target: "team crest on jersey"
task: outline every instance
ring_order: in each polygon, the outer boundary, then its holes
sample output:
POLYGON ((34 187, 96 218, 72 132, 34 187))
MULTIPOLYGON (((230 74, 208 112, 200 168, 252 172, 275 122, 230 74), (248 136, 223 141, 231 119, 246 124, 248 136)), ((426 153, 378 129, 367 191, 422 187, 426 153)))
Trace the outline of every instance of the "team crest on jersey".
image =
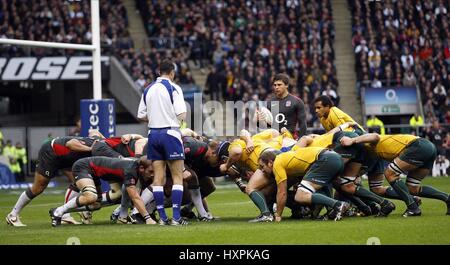
POLYGON ((286 102, 286 107, 290 107, 291 105, 291 101, 289 100, 287 101, 286 102))
POLYGON ((184 149, 184 153, 189 153, 190 151, 190 147, 189 149, 188 147, 184 149))

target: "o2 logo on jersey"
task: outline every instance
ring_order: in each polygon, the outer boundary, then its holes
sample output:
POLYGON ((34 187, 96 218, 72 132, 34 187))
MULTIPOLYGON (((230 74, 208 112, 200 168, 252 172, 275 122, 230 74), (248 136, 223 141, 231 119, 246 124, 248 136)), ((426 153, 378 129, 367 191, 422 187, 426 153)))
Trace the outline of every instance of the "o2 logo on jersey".
POLYGON ((287 125, 287 121, 285 115, 282 113, 278 113, 275 117, 275 121, 279 124, 287 125))

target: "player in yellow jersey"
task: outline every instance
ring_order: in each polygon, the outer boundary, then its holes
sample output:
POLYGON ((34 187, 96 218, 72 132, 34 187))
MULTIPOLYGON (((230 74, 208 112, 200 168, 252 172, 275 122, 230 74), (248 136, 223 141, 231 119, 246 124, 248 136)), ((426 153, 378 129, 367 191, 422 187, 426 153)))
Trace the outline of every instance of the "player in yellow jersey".
POLYGON ((350 146, 342 146, 340 143, 340 139, 345 136, 352 138, 359 136, 356 133, 342 130, 353 124, 350 121, 329 131, 328 133, 314 137, 308 136, 303 136, 296 145, 300 147, 319 147, 333 149, 341 156, 344 164, 344 168, 343 175, 337 177, 334 183, 334 186, 338 192, 352 201, 365 216, 373 214, 371 208, 360 200, 358 198, 368 201, 373 202, 379 210, 377 214, 379 216, 388 216, 395 208, 395 204, 384 198, 366 189, 360 185, 355 184, 359 182, 359 174, 363 160, 363 144, 357 144, 350 146))
MULTIPOLYGON (((258 134, 251 136, 249 132, 245 130, 240 131, 240 138, 233 141, 228 148, 229 156, 226 162, 220 166, 220 171, 223 173, 228 173, 230 176, 237 175, 237 173, 234 166, 237 165, 242 168, 245 168, 252 172, 247 185, 245 188, 245 192, 260 210, 261 214, 249 222, 268 222, 273 221, 273 217, 267 204, 265 197, 273 193, 274 185, 269 185, 274 182, 272 179, 265 177, 261 170, 258 169, 258 161, 259 157, 264 151, 269 149, 280 150, 283 145, 283 135, 281 138, 279 131, 272 129, 268 129, 258 134)), ((242 187, 239 177, 236 182, 238 186, 242 187)), ((286 137, 290 137, 287 133, 286 137)), ((295 143, 295 139, 291 141, 295 143)))
POLYGON ((295 151, 289 151, 284 153, 274 150, 264 152, 259 159, 259 166, 266 176, 272 176, 277 184, 277 192, 276 196, 277 208, 274 219, 278 222, 282 220, 282 214, 286 204, 288 187, 294 183, 300 181, 295 197, 295 201, 304 204, 326 205, 336 211, 335 220, 340 220, 350 206, 347 202, 338 201, 323 194, 316 191, 330 186, 334 179, 342 173, 343 165, 340 155, 333 151, 324 148, 316 147, 309 147, 305 148, 300 148, 295 151))
POLYGON ((332 100, 327 96, 320 96, 314 100, 314 106, 315 112, 321 123, 323 127, 327 132, 347 122, 350 122, 355 124, 354 128, 354 132, 360 135, 365 133, 364 129, 358 124, 347 114, 338 108, 334 106, 332 100))
POLYGON ((421 210, 411 194, 444 201, 447 206, 447 215, 450 215, 450 195, 440 191, 430 186, 420 185, 423 178, 429 174, 432 168, 437 155, 436 148, 429 140, 408 134, 386 135, 380 135, 376 133, 372 133, 354 138, 342 137, 341 144, 345 146, 349 146, 356 143, 369 143, 371 148, 376 155, 381 158, 391 162, 384 172, 385 177, 393 188, 406 204, 408 208, 403 215, 404 217, 421 215, 421 210), (407 175, 406 184, 399 179, 402 174, 407 175))

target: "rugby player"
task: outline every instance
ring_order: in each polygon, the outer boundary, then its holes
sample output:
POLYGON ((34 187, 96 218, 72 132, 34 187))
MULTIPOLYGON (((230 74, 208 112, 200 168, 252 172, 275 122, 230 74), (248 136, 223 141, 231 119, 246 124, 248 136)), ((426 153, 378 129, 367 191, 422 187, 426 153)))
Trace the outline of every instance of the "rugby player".
POLYGON ((146 176, 151 176, 154 172, 150 161, 144 156, 138 160, 134 159, 124 159, 104 157, 89 157, 81 159, 74 163, 72 170, 75 177, 75 184, 80 191, 80 195, 59 207, 50 209, 49 213, 51 218, 53 227, 61 225, 61 218, 63 214, 69 211, 81 211, 86 210, 90 211, 97 210, 101 207, 100 200, 101 202, 101 184, 100 180, 107 181, 120 187, 123 183, 126 187, 126 190, 133 203, 145 220, 147 224, 156 224, 156 222, 150 217, 140 196, 136 188, 136 184, 139 178, 146 176))
POLYGON ((370 147, 377 156, 391 162, 384 172, 385 177, 391 186, 407 205, 407 209, 402 216, 421 216, 421 210, 417 202, 411 194, 423 197, 437 199, 445 202, 447 206, 447 215, 450 215, 450 199, 449 194, 440 191, 428 185, 421 185, 421 181, 430 173, 437 155, 436 147, 429 140, 412 135, 407 134, 387 135, 380 135, 376 133, 371 133, 354 138, 344 137, 340 140, 341 144, 345 146, 361 143, 369 143, 370 147), (402 174, 407 175, 406 184, 399 179, 402 174))
POLYGON ((21 211, 30 201, 43 192, 48 185, 51 179, 54 178, 59 170, 66 170, 66 175, 73 181, 73 175, 69 172, 74 162, 85 157, 91 156, 92 145, 98 140, 90 137, 68 137, 58 137, 50 141, 46 141, 41 147, 39 151, 34 180, 31 188, 29 188, 21 194, 12 210, 6 217, 6 222, 10 225, 18 227, 27 226, 21 222, 19 215, 21 211))
POLYGON ((295 151, 290 151, 282 153, 276 150, 269 150, 262 153, 259 159, 259 166, 265 175, 273 177, 277 184, 277 193, 276 197, 277 207, 275 215, 275 221, 280 222, 282 219, 282 214, 286 204, 289 182, 293 183, 300 181, 295 197, 296 201, 303 204, 309 204, 324 205, 335 210, 335 221, 342 219, 343 214, 347 211, 350 206, 347 202, 338 201, 317 191, 323 188, 330 186, 334 179, 342 173, 343 169, 343 163, 340 155, 333 151, 324 148, 316 147, 307 147, 305 148, 300 148, 295 151))

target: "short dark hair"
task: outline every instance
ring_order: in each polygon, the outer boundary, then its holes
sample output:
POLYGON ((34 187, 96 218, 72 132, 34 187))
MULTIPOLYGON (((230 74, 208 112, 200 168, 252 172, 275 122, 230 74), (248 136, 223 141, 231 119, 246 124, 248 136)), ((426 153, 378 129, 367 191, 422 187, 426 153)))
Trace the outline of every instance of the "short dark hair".
POLYGON ((159 69, 161 75, 164 74, 169 74, 173 71, 175 70, 175 66, 173 62, 171 60, 167 59, 166 59, 161 62, 159 69))
POLYGON ((322 102, 322 105, 325 107, 330 107, 330 108, 334 106, 334 105, 330 97, 323 95, 318 97, 314 100, 314 104, 318 102, 322 102))
POLYGON ((265 151, 260 155, 259 160, 261 160, 264 164, 268 164, 269 162, 273 162, 275 159, 277 155, 281 153, 281 151, 277 150, 269 150, 265 151))
POLYGON ((278 73, 280 74, 276 74, 273 79, 272 84, 276 81, 282 81, 285 85, 289 85, 289 76, 283 73, 278 73))

